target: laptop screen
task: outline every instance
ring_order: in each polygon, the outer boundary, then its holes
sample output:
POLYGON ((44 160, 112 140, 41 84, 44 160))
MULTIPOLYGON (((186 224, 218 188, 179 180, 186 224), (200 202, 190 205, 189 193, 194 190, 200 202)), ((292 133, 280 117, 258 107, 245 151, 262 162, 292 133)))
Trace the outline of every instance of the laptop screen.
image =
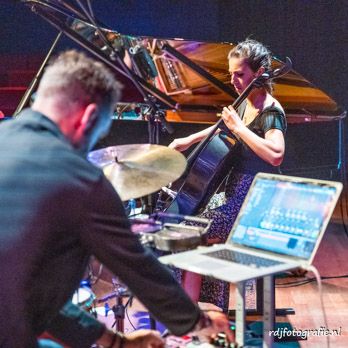
POLYGON ((233 243, 241 244, 247 246, 302 258, 309 259, 323 228, 327 216, 331 214, 337 199, 337 187, 332 185, 318 184, 304 181, 300 182, 269 178, 256 178, 233 228, 232 239, 233 243))

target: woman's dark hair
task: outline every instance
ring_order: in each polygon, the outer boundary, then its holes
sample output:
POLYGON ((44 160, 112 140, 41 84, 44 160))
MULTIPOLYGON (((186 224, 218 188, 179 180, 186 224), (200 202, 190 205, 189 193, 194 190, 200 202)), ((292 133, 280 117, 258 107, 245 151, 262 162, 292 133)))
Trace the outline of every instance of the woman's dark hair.
MULTIPOLYGON (((244 58, 248 64, 251 69, 255 72, 261 67, 264 67, 265 71, 269 71, 271 69, 272 57, 271 53, 264 45, 259 42, 255 40, 250 39, 246 39, 245 41, 239 43, 230 51, 228 55, 228 59, 233 57, 240 58, 244 58)), ((266 89, 271 93, 273 89, 272 87, 272 83, 269 79, 265 85, 266 89)))

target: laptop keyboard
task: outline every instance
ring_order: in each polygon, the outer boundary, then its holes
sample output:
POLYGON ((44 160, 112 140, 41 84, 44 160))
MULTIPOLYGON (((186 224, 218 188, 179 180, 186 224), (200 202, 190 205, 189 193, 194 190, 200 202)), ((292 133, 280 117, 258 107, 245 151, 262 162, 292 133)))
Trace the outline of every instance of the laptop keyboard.
POLYGON ((258 268, 264 267, 268 267, 276 265, 282 264, 282 262, 272 260, 248 254, 242 253, 235 251, 227 249, 221 249, 223 250, 218 250, 211 252, 204 253, 204 255, 211 257, 241 264, 258 268))

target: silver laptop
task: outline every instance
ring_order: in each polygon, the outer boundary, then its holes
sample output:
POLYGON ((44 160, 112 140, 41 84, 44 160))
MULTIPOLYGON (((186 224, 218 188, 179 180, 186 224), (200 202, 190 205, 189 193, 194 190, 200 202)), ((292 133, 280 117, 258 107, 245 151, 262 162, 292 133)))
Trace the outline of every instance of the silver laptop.
POLYGON ((209 247, 203 247, 193 250, 165 256, 158 258, 162 263, 200 274, 231 282, 238 282, 272 274, 311 264, 332 214, 342 189, 342 183, 336 182, 271 174, 259 173, 255 177, 236 220, 225 244, 219 244, 209 247))

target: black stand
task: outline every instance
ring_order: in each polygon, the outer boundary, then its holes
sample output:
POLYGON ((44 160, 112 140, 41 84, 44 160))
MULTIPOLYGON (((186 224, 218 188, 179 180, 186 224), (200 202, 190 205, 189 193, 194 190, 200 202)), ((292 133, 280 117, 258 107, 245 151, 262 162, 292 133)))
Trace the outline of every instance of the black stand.
POLYGON ((120 332, 124 332, 124 322, 127 305, 131 305, 133 299, 133 295, 129 292, 127 288, 123 287, 121 283, 115 278, 112 278, 112 283, 114 288, 113 292, 107 295, 102 298, 98 299, 97 303, 102 303, 106 302, 105 306, 109 311, 108 300, 116 298, 116 304, 110 309, 113 311, 115 320, 111 328, 116 328, 116 330, 120 332), (123 297, 128 297, 126 304, 123 304, 123 297))
POLYGON ((125 314, 126 308, 129 302, 129 299, 126 305, 123 305, 123 299, 122 295, 118 295, 117 298, 116 303, 117 304, 112 307, 112 310, 114 314, 115 321, 112 326, 113 327, 115 327, 118 332, 120 332, 124 333, 124 324, 125 314))
POLYGON ((116 297, 116 303, 112 308, 112 310, 114 314, 115 321, 112 326, 112 327, 116 327, 116 330, 120 332, 124 333, 124 324, 125 314, 127 306, 131 303, 132 299, 132 295, 128 293, 127 289, 122 287, 122 285, 116 278, 112 278, 112 282, 114 287, 114 297, 116 297), (125 305, 123 303, 123 297, 127 296, 128 295, 129 295, 129 299, 125 305))
POLYGON ((149 314, 149 319, 150 327, 152 330, 156 330, 156 322, 154 318, 150 315, 149 314))
MULTIPOLYGON (((264 280, 263 278, 259 278, 257 279, 256 280, 256 308, 254 309, 246 309, 246 315, 255 316, 262 316, 264 313, 264 280)), ((280 309, 275 309, 275 315, 277 316, 281 316, 294 315, 296 311, 292 308, 278 308, 280 309)), ((236 314, 236 310, 229 310, 227 315, 231 318, 235 318, 236 314)), ((273 284, 273 289, 275 289, 275 287, 273 284)), ((274 278, 272 282, 275 282, 274 278)))

